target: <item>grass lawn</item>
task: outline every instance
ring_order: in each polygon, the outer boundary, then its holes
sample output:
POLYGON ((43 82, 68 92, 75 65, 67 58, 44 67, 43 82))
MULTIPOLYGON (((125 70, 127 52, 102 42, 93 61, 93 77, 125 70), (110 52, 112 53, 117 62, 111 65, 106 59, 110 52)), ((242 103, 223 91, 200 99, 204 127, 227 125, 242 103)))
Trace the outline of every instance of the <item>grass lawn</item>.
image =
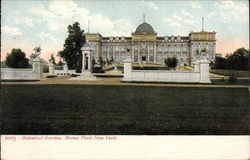
POLYGON ((96 135, 101 134, 130 135, 224 135, 248 135, 249 110, 248 95, 249 93, 247 88, 233 88, 173 87, 151 86, 122 86, 88 85, 5 85, 1 85, 1 134, 91 134, 96 135))

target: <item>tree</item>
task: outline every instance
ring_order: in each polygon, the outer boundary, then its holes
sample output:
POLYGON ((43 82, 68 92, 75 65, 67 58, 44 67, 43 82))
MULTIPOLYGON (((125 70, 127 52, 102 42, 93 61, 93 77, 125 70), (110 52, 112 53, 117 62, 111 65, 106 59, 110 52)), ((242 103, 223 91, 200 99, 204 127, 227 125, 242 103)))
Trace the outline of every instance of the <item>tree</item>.
POLYGON ((226 62, 227 62, 225 58, 221 57, 216 57, 215 60, 215 62, 212 68, 217 69, 225 69, 227 64, 226 62))
POLYGON ((51 56, 49 60, 49 62, 55 65, 56 65, 54 54, 51 54, 51 56))
POLYGON ((8 67, 15 68, 27 68, 28 66, 28 64, 29 60, 25 57, 25 53, 20 49, 17 49, 13 48, 11 52, 12 53, 8 53, 6 59, 6 64, 8 67))
POLYGON ((214 68, 217 69, 221 69, 238 70, 248 70, 249 68, 250 57, 249 50, 248 50, 244 48, 239 48, 232 54, 226 54, 225 58, 220 57, 216 57, 214 68))
POLYGON ((68 36, 65 40, 64 47, 62 51, 58 52, 58 55, 63 58, 64 58, 64 61, 66 61, 70 69, 75 69, 79 71, 82 67, 82 58, 81 49, 83 46, 85 42, 84 30, 81 30, 80 25, 77 21, 73 25, 69 25, 67 29, 68 29, 68 36))
POLYGON ((104 64, 104 59, 103 61, 102 57, 100 57, 98 62, 99 62, 100 67, 103 68, 104 64))
POLYGON ((168 57, 168 58, 164 60, 166 66, 168 66, 170 68, 175 68, 177 65, 178 61, 176 57, 168 57))
POLYGON ((92 61, 91 64, 92 62, 92 66, 93 68, 96 64, 96 61, 94 57, 92 57, 92 61))

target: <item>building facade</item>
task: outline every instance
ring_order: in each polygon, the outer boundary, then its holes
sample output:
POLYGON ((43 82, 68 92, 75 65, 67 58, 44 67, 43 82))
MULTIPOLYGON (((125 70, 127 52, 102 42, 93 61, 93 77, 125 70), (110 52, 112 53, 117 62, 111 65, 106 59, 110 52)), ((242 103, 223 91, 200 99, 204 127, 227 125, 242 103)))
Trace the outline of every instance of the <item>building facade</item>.
POLYGON ((215 57, 216 49, 216 40, 215 38, 216 32, 209 32, 205 31, 195 32, 190 32, 188 36, 158 36, 151 25, 145 22, 137 27, 135 31, 131 33, 131 37, 118 36, 112 37, 104 37, 98 33, 86 33, 85 36, 86 40, 88 41, 92 48, 92 57, 97 59, 101 57, 104 59, 109 59, 113 58, 117 62, 122 62, 126 57, 127 51, 125 50, 129 49, 129 53, 134 63, 143 61, 162 64, 165 58, 175 56, 178 60, 179 65, 193 65, 193 58, 197 55, 197 50, 206 49, 208 58, 212 61, 215 57))

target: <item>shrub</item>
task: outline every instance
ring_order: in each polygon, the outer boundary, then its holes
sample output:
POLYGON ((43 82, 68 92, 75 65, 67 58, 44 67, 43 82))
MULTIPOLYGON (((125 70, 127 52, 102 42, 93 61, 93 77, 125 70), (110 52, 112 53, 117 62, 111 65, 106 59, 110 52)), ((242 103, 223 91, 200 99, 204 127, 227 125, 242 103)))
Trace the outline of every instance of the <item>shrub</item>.
POLYGON ((92 73, 105 73, 105 71, 99 66, 94 67, 92 69, 92 73))
POLYGON ((168 57, 168 58, 164 60, 166 66, 170 68, 175 68, 177 65, 178 61, 176 57, 168 57))
POLYGON ((11 53, 8 53, 7 57, 6 58, 6 64, 8 67, 15 68, 27 68, 28 66, 28 61, 30 61, 26 58, 25 57, 25 53, 20 49, 12 49, 11 53))

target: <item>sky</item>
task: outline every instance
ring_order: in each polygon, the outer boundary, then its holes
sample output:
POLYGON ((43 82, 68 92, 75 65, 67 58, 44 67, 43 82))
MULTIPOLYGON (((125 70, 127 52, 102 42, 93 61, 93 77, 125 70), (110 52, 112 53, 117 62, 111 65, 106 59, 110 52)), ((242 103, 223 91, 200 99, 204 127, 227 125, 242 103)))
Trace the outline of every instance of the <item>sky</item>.
POLYGON ((140 1, 134 0, 126 1, 97 0, 91 1, 69 0, 2 0, 1 3, 1 60, 4 60, 7 54, 10 53, 12 48, 19 48, 26 53, 26 57, 30 56, 36 46, 41 46, 42 50, 41 57, 47 61, 51 54, 57 55, 57 52, 63 49, 64 40, 67 36, 67 26, 77 21, 80 23, 82 29, 86 32, 95 33, 99 33, 104 36, 131 36, 131 33, 135 31, 136 27, 143 22, 143 15, 145 12, 145 22, 151 24, 158 36, 167 36, 176 35, 187 36, 192 31, 202 31, 202 17, 204 17, 204 31, 216 31, 216 37, 217 41, 216 52, 224 55, 232 52, 241 47, 249 48, 249 5, 247 0, 229 0, 221 1, 217 0, 201 1, 172 1, 168 0, 150 1, 140 1), (89 22, 89 31, 88 28, 88 20, 89 22))

